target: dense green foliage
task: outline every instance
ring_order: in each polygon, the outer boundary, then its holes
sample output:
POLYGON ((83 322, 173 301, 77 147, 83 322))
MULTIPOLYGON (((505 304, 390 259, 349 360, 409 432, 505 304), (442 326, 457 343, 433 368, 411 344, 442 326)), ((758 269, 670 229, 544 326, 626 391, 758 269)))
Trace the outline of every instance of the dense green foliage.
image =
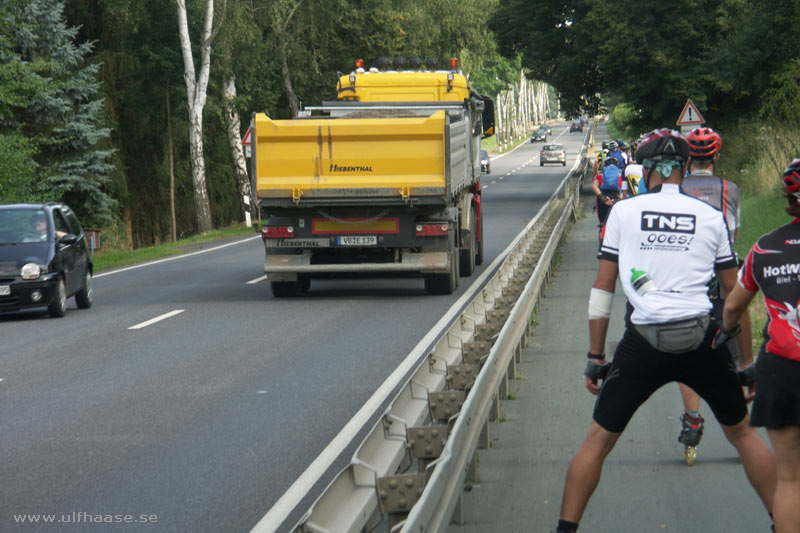
POLYGON ((89 225, 108 223, 111 219, 112 200, 104 188, 112 167, 110 163, 111 149, 101 147, 110 130, 103 126, 102 101, 97 97, 100 84, 96 76, 99 65, 87 63, 92 44, 75 42, 76 29, 67 27, 63 19, 63 3, 44 0, 3 0, 0 4, 0 155, 0 194, 5 202, 67 200, 89 225))
MULTIPOLYGON (((254 110, 278 119, 290 117, 293 97, 302 105, 314 105, 333 96, 337 73, 350 71, 357 57, 373 65, 379 56, 437 56, 442 66, 455 55, 477 90, 492 96, 518 81, 523 66, 529 79, 545 80, 558 91, 562 114, 569 116, 615 108, 614 120, 632 132, 673 123, 686 98, 692 98, 715 128, 734 130, 741 120, 782 121, 783 127, 768 131, 788 151, 796 134, 785 126, 800 119, 800 47, 794 46, 792 29, 799 27, 800 0, 679 0, 657 3, 620 0, 612 6, 595 0, 458 0, 226 0, 215 0, 216 21, 222 20, 221 31, 213 43, 211 75, 204 119, 204 152, 213 226, 220 227, 242 219, 243 214, 226 134, 225 103, 220 92, 224 82, 234 77, 238 95, 233 105, 245 128, 254 110)), ((188 112, 175 0, 0 0, 0 201, 63 199, 73 204, 88 225, 100 224, 118 240, 139 247, 170 239, 170 169, 174 171, 177 236, 197 232, 189 153, 188 112)), ((198 46, 206 0, 186 0, 193 46, 198 46)), ((754 164, 739 149, 728 161, 738 170, 754 164)), ((761 135, 757 124, 742 135, 761 135)))
MULTIPOLYGON (((208 100, 205 110, 204 136, 207 179, 214 226, 222 226, 241 219, 242 215, 226 137, 221 87, 224 80, 235 75, 238 96, 234 105, 245 128, 253 111, 265 112, 273 118, 289 118, 289 101, 281 71, 281 51, 285 52, 292 87, 302 105, 314 105, 334 95, 337 72, 351 70, 357 57, 372 65, 379 56, 437 56, 443 66, 449 57, 459 56, 476 89, 493 94, 519 79, 519 60, 502 58, 484 21, 497 0, 437 0, 421 3, 410 0, 227 0, 221 32, 214 43, 208 100)), ((128 223, 134 246, 152 245, 169 237, 169 171, 168 130, 172 136, 176 185, 175 196, 178 236, 192 234, 196 229, 189 157, 186 93, 178 35, 175 0, 108 0, 97 2, 68 0, 67 22, 82 29, 76 41, 96 41, 93 56, 100 65, 107 113, 112 123, 116 170, 108 190, 120 203, 119 217, 128 223)), ((192 41, 197 41, 201 30, 204 1, 186 1, 192 41)), ((222 13, 217 0, 217 18, 222 13)))
POLYGON ((490 23, 498 36, 501 50, 508 55, 522 53, 524 66, 530 69, 535 77, 554 85, 560 92, 562 106, 569 115, 600 111, 602 102, 617 100, 627 103, 636 111, 635 124, 641 129, 673 124, 688 97, 703 111, 708 122, 717 125, 758 113, 764 107, 766 114, 776 113, 782 118, 800 118, 797 100, 800 49, 794 42, 800 16, 800 2, 793 0, 677 0, 670 2, 643 2, 635 0, 619 0, 611 4, 597 0, 578 0, 535 2, 523 0, 502 0, 490 23))

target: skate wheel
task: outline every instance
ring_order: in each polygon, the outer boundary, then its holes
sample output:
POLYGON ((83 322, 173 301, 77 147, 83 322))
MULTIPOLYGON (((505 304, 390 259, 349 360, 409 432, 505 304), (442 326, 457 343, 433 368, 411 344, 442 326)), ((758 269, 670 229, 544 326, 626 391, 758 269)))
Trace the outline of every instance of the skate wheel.
POLYGON ((691 447, 687 446, 684 452, 684 457, 686 462, 688 466, 692 466, 694 464, 696 455, 696 451, 695 447, 691 447))

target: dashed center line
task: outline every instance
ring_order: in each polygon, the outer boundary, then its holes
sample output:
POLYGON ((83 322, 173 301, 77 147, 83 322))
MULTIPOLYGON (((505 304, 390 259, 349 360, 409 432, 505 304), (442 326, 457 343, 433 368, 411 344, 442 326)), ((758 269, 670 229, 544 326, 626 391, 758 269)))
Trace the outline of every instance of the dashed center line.
POLYGON ((267 279, 267 276, 265 275, 259 277, 246 282, 246 284, 254 284, 263 281, 267 279))
POLYGON ((146 321, 130 327, 127 329, 132 330, 141 329, 148 326, 186 311, 182 309, 177 309, 179 310, 174 310, 146 321))

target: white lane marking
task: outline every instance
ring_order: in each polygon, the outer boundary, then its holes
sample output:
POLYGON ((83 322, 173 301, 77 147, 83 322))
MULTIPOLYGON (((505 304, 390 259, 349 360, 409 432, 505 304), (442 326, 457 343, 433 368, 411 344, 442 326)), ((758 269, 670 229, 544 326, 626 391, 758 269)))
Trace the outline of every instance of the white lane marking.
POLYGON ((488 185, 484 185, 483 188, 483 189, 487 189, 488 187, 488 185))
POLYGON ((268 392, 265 390, 260 390, 255 392, 257 393, 255 394, 265 394, 268 392))
POLYGON ((194 252, 173 256, 166 258, 149 262, 126 267, 111 271, 93 275, 94 279, 148 266, 176 260, 201 254, 221 249, 238 244, 261 238, 259 234, 258 236, 252 237, 210 248, 194 252))
POLYGON ((500 177, 499 180, 503 180, 504 178, 505 177, 500 177))
POLYGON ((132 330, 141 329, 148 326, 186 311, 182 309, 177 309, 179 310, 174 310, 146 321, 130 327, 127 329, 132 330))
POLYGON ((497 183, 497 180, 494 180, 490 183, 495 184, 497 183))
POLYGON ((259 277, 246 282, 246 284, 254 284, 267 279, 267 276, 265 275, 259 277))

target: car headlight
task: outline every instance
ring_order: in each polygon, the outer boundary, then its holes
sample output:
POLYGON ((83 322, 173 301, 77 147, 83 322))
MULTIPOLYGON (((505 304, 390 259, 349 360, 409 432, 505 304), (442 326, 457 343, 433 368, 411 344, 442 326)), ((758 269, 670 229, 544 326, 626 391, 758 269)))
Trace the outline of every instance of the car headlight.
POLYGON ((26 263, 21 269, 21 277, 27 280, 31 280, 39 278, 41 273, 41 269, 39 265, 35 263, 26 263))

